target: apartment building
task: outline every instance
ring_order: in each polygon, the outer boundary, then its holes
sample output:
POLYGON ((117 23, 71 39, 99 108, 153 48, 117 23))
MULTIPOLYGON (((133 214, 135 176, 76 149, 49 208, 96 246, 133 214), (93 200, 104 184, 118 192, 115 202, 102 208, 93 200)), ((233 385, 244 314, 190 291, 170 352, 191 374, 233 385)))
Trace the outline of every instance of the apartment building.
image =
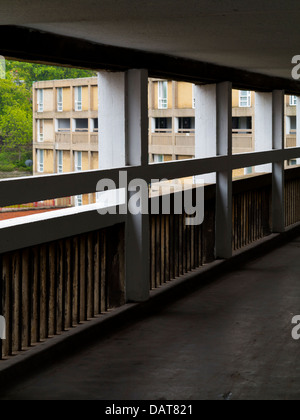
MULTIPOLYGON (((149 144, 150 162, 161 162, 173 160, 189 159, 195 157, 195 90, 192 84, 182 82, 168 81, 152 79, 149 83, 149 144)), ((255 137, 255 93, 250 91, 245 91, 233 90, 232 101, 233 154, 252 152, 256 150, 255 137)), ((285 110, 286 126, 286 147, 296 147, 296 110, 297 98, 294 96, 286 96, 285 110)), ((245 172, 251 172, 253 168, 247 168, 245 172)), ((291 161, 290 164, 295 164, 297 161, 291 161)), ((236 171, 237 175, 242 173, 240 171, 236 171)))
MULTIPOLYGON (((33 166, 35 175, 71 172, 78 172, 98 168, 98 77, 89 78, 38 82, 34 84, 33 93, 33 166)), ((94 198, 90 195, 74 197, 73 201, 74 205, 88 204, 94 198)))
MULTIPOLYGON (((97 169, 99 164, 98 147, 98 79, 94 78, 40 82, 34 84, 34 138, 33 143, 34 155, 34 174, 44 174, 59 173, 97 169)), ((195 158, 195 86, 189 83, 155 79, 149 79, 149 163, 195 158)), ((234 90, 232 98, 233 102, 232 116, 233 132, 233 153, 244 153, 256 150, 255 141, 255 92, 234 90)), ((286 96, 285 112, 286 120, 286 147, 296 147, 296 96, 286 96)), ((91 195, 74 197, 73 204, 80 205, 94 202, 95 197, 91 195)), ((254 168, 247 168, 244 173, 251 173, 254 168)), ((236 171, 235 175, 243 175, 242 171, 236 171)), ((296 164, 296 160, 288 163, 296 164)))

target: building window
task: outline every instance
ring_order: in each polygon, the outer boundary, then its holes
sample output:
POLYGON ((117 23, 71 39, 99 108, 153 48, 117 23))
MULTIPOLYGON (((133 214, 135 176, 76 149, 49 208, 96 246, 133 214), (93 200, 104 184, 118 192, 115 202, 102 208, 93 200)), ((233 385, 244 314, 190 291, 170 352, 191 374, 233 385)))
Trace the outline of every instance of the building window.
POLYGON ((75 152, 75 172, 78 172, 82 171, 82 152, 75 152))
POLYGON ((37 120, 37 138, 38 142, 43 142, 44 140, 44 120, 37 120))
POLYGON ((296 166, 297 164, 297 159, 291 159, 288 163, 289 166, 296 166))
POLYGON ((233 117, 232 120, 232 124, 233 134, 252 134, 252 117, 233 117))
POLYGON ((82 87, 75 87, 75 111, 82 111, 82 87))
POLYGON ((182 117, 178 118, 178 133, 189 133, 194 132, 195 128, 195 118, 193 117, 182 117))
POLYGON ((242 107, 251 107, 251 91, 240 91, 239 96, 239 106, 242 107))
POLYGON ((38 89, 37 92, 37 100, 38 112, 44 112, 44 90, 42 89, 38 89))
POLYGON ((286 119, 286 134, 289 135, 296 135, 297 131, 297 117, 295 116, 287 116, 286 119))
POLYGON ((164 162, 164 158, 163 155, 159 155, 155 154, 154 153, 153 158, 154 163, 162 163, 164 162))
POLYGON ((168 82, 166 81, 160 81, 162 82, 158 82, 158 108, 161 109, 168 109, 168 82))
POLYGON ((70 119, 57 119, 56 122, 56 132, 70 132, 70 119))
POLYGON ((296 106, 297 104, 297 96, 295 96, 291 95, 290 98, 290 106, 296 106))
POLYGON ((59 112, 63 112, 63 88, 58 88, 57 91, 57 111, 59 112))
POLYGON ((99 129, 98 118, 94 118, 91 120, 92 126, 92 131, 94 132, 98 132, 99 129))
POLYGON ((58 151, 57 154, 57 171, 59 174, 63 173, 63 151, 58 151))
POLYGON ((75 196, 75 207, 79 207, 83 206, 83 196, 81 195, 77 195, 79 196, 75 196))
POLYGON ((37 150, 37 170, 39 173, 43 173, 44 171, 44 150, 37 150))
POLYGON ((89 130, 89 123, 88 119, 74 119, 74 125, 73 125, 75 133, 76 132, 88 132, 89 130))
POLYGON ((158 133, 172 133, 172 118, 155 118, 155 132, 158 133))

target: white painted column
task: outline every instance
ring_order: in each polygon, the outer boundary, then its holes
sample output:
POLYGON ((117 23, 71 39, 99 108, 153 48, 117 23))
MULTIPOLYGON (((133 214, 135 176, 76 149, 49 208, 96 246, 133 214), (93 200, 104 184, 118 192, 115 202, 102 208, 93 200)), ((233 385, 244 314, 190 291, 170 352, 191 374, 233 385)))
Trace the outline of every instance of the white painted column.
MULTIPOLYGON (((284 182, 284 160, 282 160, 273 164, 273 177, 272 200, 272 229, 274 233, 280 233, 285 231, 285 205, 284 182)), ((273 116, 272 120, 273 134, 273 149, 284 150, 284 140, 285 136, 284 129, 284 91, 277 90, 273 92, 273 116)))
MULTIPOLYGON (((128 302, 140 302, 148 299, 150 291, 150 249, 149 214, 143 214, 133 215, 128 212, 126 227, 126 297, 128 302)), ((126 165, 139 165, 145 168, 148 166, 148 155, 149 151, 148 134, 148 72, 145 70, 129 70, 127 76, 127 108, 128 126, 126 146, 126 165)), ((130 199, 134 193, 128 192, 128 199, 130 199)), ((148 201, 148 188, 146 192, 148 201)), ((140 205, 143 206, 142 200, 140 205)))
MULTIPOLYGON (((296 123, 296 146, 299 147, 300 147, 300 96, 298 97, 297 98, 297 106, 296 123)), ((297 164, 300 165, 300 158, 297 159, 297 164)))
MULTIPOLYGON (((272 93, 266 93, 256 92, 255 97, 255 151, 259 152, 263 151, 272 150, 272 93)), ((257 173, 270 173, 272 170, 272 164, 267 164, 255 168, 257 173)))
POLYGON ((105 169, 123 167, 125 166, 125 132, 125 95, 126 75, 124 72, 120 73, 116 73, 101 71, 98 76, 99 104, 99 169, 105 169))
MULTIPOLYGON (((100 169, 123 167, 127 165, 139 165, 145 168, 148 164, 148 72, 143 70, 131 70, 125 73, 100 72, 99 77, 99 165, 100 169)), ((149 239, 149 215, 132 215, 128 213, 126 224, 125 252, 126 256, 126 301, 131 302, 138 302, 147 300, 149 296, 150 286, 149 239)), ((129 193, 127 199, 129 200, 134 193, 129 193)))
MULTIPOLYGON (((195 97, 196 101, 195 114, 195 155, 196 159, 211 157, 215 157, 217 154, 217 88, 215 84, 200 86, 195 85, 195 97)), ((211 174, 203 175, 199 178, 204 179, 205 183, 216 183, 216 174, 211 174)))
MULTIPOLYGON (((230 165, 227 171, 217 173, 216 194, 216 258, 230 258, 232 255, 232 171, 230 165)), ((225 155, 232 156, 232 83, 228 82, 217 84, 217 121, 217 155, 225 155)))

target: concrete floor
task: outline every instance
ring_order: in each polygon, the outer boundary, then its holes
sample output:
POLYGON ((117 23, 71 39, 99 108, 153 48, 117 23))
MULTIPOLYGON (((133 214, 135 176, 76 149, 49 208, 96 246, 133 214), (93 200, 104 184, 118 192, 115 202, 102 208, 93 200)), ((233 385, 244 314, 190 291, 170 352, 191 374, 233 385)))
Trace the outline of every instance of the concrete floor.
POLYGON ((53 365, 2 395, 1 399, 18 400, 46 399, 161 400, 237 399, 300 399, 300 341, 294 341, 291 336, 292 327, 291 320, 294 315, 300 314, 300 237, 291 243, 219 279, 189 296, 170 305, 160 312, 106 338, 67 360, 53 365))

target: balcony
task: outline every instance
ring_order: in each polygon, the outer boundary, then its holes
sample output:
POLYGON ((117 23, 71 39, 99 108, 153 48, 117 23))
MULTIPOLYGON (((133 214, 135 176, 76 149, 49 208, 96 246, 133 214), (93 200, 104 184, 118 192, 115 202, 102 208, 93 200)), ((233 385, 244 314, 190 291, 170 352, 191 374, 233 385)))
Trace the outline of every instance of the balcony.
MULTIPOLYGON (((190 216, 182 204, 180 213, 175 205, 177 193, 169 193, 170 210, 167 214, 161 209, 167 194, 140 200, 141 212, 124 212, 123 206, 117 206, 117 211, 99 216, 97 205, 59 210, 51 214, 36 215, 14 222, 1 222, 0 265, 1 312, 7 320, 7 340, 1 343, 1 359, 2 379, 16 378, 19 366, 25 362, 28 373, 31 357, 37 357, 39 367, 42 360, 50 360, 56 347, 56 355, 63 349, 68 349, 68 357, 77 346, 73 345, 91 334, 118 325, 119 320, 138 319, 145 309, 152 314, 165 291, 185 293, 191 284, 196 287, 246 259, 250 256, 291 237, 298 231, 300 218, 299 199, 299 167, 284 171, 284 161, 300 158, 300 148, 284 149, 284 92, 299 93, 298 85, 290 81, 246 74, 237 70, 222 75, 220 69, 194 63, 189 67, 185 61, 169 58, 172 65, 161 65, 159 59, 153 64, 162 70, 151 70, 150 74, 159 77, 173 76, 195 82, 195 115, 203 124, 196 123, 196 133, 153 133, 150 148, 158 147, 154 138, 165 134, 168 147, 175 148, 195 144, 195 159, 148 165, 148 70, 121 70, 132 66, 112 64, 109 72, 102 71, 99 76, 101 97, 100 112, 101 141, 98 146, 101 170, 0 181, 0 207, 94 193, 99 181, 111 180, 108 189, 124 188, 122 175, 128 182, 128 198, 132 199, 133 186, 136 180, 143 180, 147 193, 152 180, 215 176, 215 181, 204 187, 204 223, 195 225, 186 223, 190 216), (265 130, 257 131, 264 142, 261 151, 232 155, 231 106, 233 84, 249 89, 257 88, 257 97, 265 106, 262 113, 256 116, 256 126, 263 125, 265 130), (269 166, 263 175, 232 181, 232 170, 263 165, 269 166), (146 213, 145 208, 150 202, 157 211, 146 213)), ((176 372, 175 379, 187 369, 195 377, 195 366, 198 362, 200 341, 193 341, 195 360, 191 355, 191 339, 194 329, 211 330, 212 324, 214 333, 207 345, 207 356, 216 365, 215 355, 229 354, 230 371, 226 372, 231 382, 240 375, 235 368, 240 363, 241 349, 249 348, 249 341, 244 334, 241 348, 240 334, 250 323, 244 323, 248 316, 265 306, 271 291, 277 308, 282 309, 282 296, 290 296, 295 287, 285 288, 286 281, 275 280, 280 292, 274 293, 272 264, 265 264, 267 279, 255 295, 246 282, 240 283, 240 273, 234 272, 231 282, 222 284, 224 293, 214 294, 209 286, 202 297, 200 309, 186 305, 184 322, 178 332, 178 322, 182 320, 182 313, 172 307, 172 324, 155 325, 150 328, 156 334, 159 325, 166 349, 163 359, 154 359, 151 346, 140 352, 141 359, 134 359, 135 375, 146 360, 159 360, 160 369, 174 378, 174 366, 169 354, 176 355, 177 365, 184 368, 176 372), (225 312, 227 328, 222 338, 226 345, 220 349, 217 330, 225 312), (239 312, 232 311, 242 293, 245 300, 239 312), (168 330, 169 325, 182 340, 174 341, 168 330), (246 295, 252 297, 250 308, 246 295)), ((114 347, 105 360, 112 363, 116 354, 118 375, 124 360, 122 354, 129 358, 131 346, 122 345, 122 335, 114 338, 114 347)), ((258 321, 263 322, 263 329, 253 331, 266 338, 265 317, 269 318, 270 311, 266 310, 258 321)), ((76 139, 78 148, 86 132, 57 134, 76 139)), ((248 269, 253 287, 261 282, 256 281, 257 266, 251 265, 248 269)), ((273 367, 282 348, 276 347, 268 366, 273 367)), ((249 355, 247 366, 261 368, 249 355)), ((198 388, 190 390, 187 376, 184 381, 191 395, 195 395, 198 388)), ((221 390, 223 399, 229 399, 231 390, 221 390)), ((253 349, 251 356, 255 356, 256 343, 250 336, 253 349)), ((197 197, 200 187, 192 189, 192 196, 197 197)), ((100 373, 91 368, 91 372, 99 381, 100 373)), ((161 399, 170 386, 166 380, 161 399)), ((148 364, 148 373, 153 376, 153 365, 148 364)), ((235 132, 242 138, 252 133, 235 132)), ((102 348, 97 346, 97 363, 102 348)), ((93 61, 91 68, 103 68, 93 61)), ((48 43, 54 46, 59 51, 60 43, 48 43)), ((277 269, 280 274, 279 259, 275 259, 277 269)), ((284 319, 284 329, 291 319, 284 319)), ((196 376, 201 376, 202 363, 196 376)), ((136 342, 142 345, 141 334, 136 342)), ((118 54, 112 54, 114 60, 118 60, 118 54)), ((245 149, 251 146, 248 138, 245 149)), ((124 393, 124 380, 120 387, 124 393)), ((76 40, 76 52, 80 43, 76 40)), ((109 374, 111 365, 107 363, 109 374)))

